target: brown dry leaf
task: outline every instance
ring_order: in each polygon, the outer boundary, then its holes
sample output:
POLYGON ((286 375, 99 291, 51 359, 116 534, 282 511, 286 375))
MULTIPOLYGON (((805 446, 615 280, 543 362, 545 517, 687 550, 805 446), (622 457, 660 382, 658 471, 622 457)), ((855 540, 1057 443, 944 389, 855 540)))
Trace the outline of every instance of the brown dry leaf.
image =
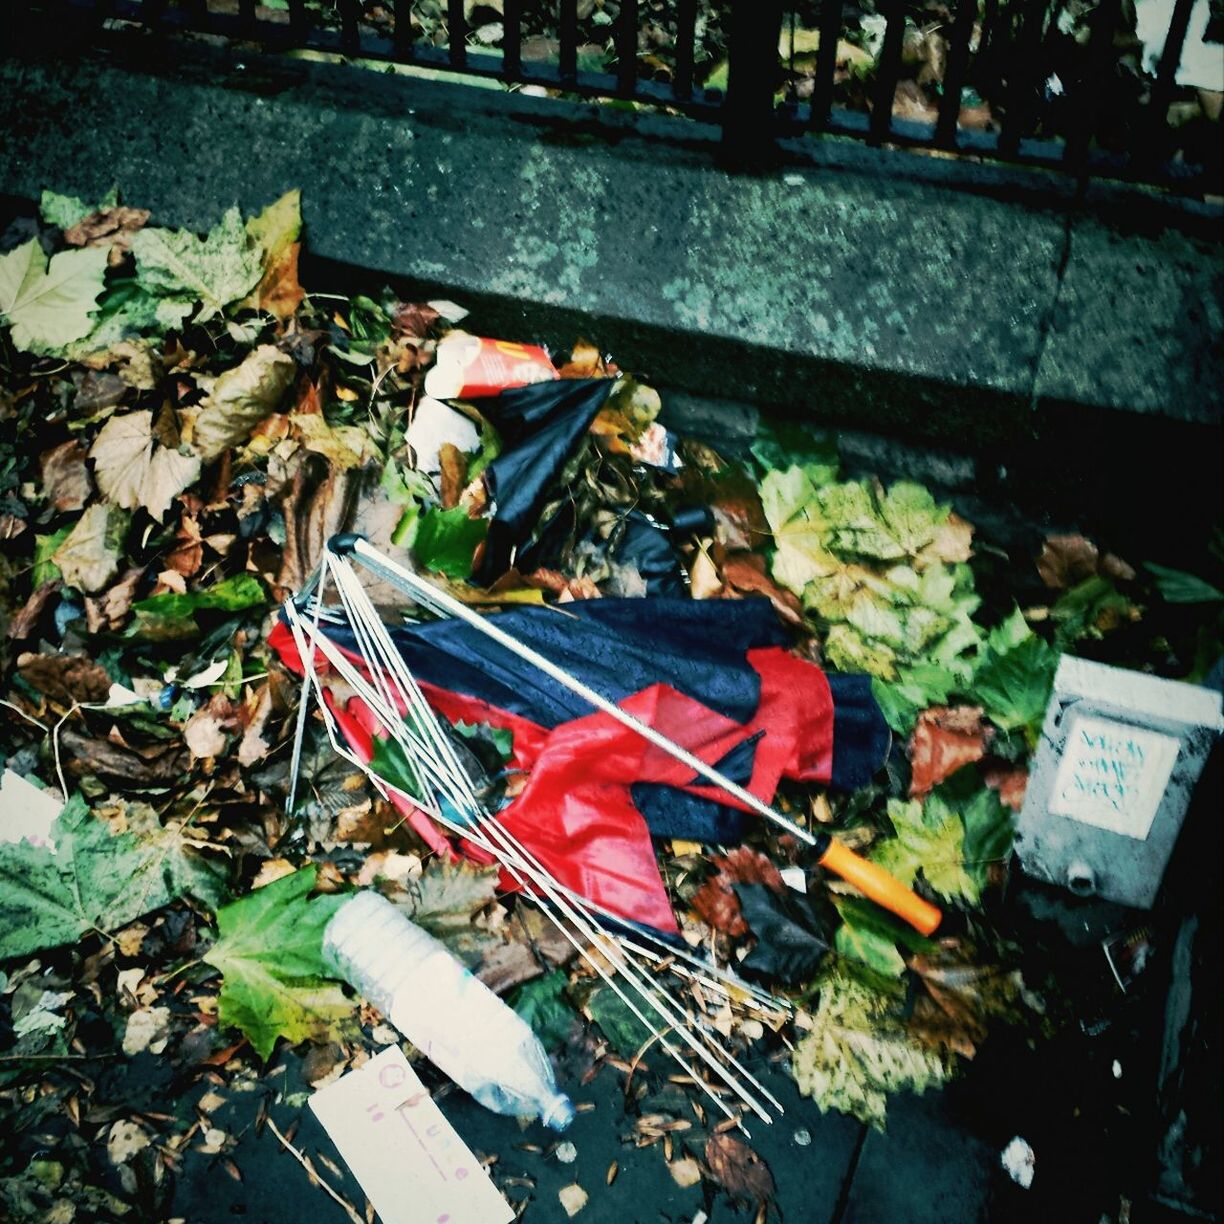
POLYGON ((331 426, 322 414, 295 414, 290 417, 290 422, 303 447, 322 456, 338 469, 346 470, 364 467, 379 458, 379 452, 369 432, 364 427, 347 425, 331 426))
POLYGON ((93 490, 93 484, 86 466, 86 452, 79 440, 71 440, 44 452, 40 458, 44 496, 58 512, 82 510, 93 490))
POLYGON ((439 449, 440 479, 440 487, 439 494, 441 507, 445 510, 451 509, 459 504, 460 497, 467 483, 468 458, 454 443, 444 442, 439 449))
POLYGON ((928 94, 916 80, 904 79, 898 82, 892 106, 892 116, 897 119, 929 123, 934 122, 938 116, 938 107, 931 100, 928 94))
POLYGON ((1062 590, 1073 586, 1096 573, 1098 568, 1099 552, 1096 546, 1082 535, 1052 535, 1045 540, 1042 552, 1036 562, 1038 572, 1047 587, 1054 590, 1062 590))
MULTIPOLYGON (((577 954, 573 945, 540 911, 533 908, 520 907, 505 928, 508 941, 486 953, 477 975, 483 983, 497 994, 503 994, 515 986, 568 963, 577 954)), ((575 932, 575 937, 583 943, 581 935, 575 932)))
POLYGON ((180 785, 189 771, 190 755, 181 745, 173 743, 138 749, 112 739, 103 739, 85 735, 66 725, 60 735, 61 747, 71 763, 70 767, 75 776, 91 774, 106 782, 128 789, 150 786, 180 785))
POLYGON ((710 927, 736 938, 746 935, 749 929, 742 915, 738 900, 723 875, 719 873, 707 880, 693 896, 690 903, 692 908, 710 927))
POLYGON ((217 458, 227 449, 248 439, 254 427, 278 409, 280 403, 296 376, 297 366, 293 359, 270 344, 263 344, 251 351, 238 366, 223 372, 216 380, 194 421, 192 444, 206 462, 217 458))
POLYGON ((997 791, 1001 802, 1015 812, 1019 812, 1023 806, 1028 778, 1028 771, 1026 767, 1000 765, 986 768, 983 772, 984 783, 997 791))
POLYGON ((91 632, 96 632, 105 627, 113 630, 119 628, 128 615, 139 583, 145 572, 144 567, 132 567, 127 570, 120 579, 98 598, 86 600, 86 609, 91 632))
POLYGON ((140 1152, 151 1144, 151 1139, 147 1132, 135 1122, 127 1119, 121 1119, 112 1125, 107 1136, 107 1154, 111 1164, 118 1168, 125 1166, 140 1152))
POLYGON ((713 1178, 736 1201, 766 1204, 772 1201, 775 1191, 775 1183, 771 1172, 764 1160, 740 1140, 727 1133, 710 1135, 705 1148, 705 1160, 713 1178))
POLYGON ((681 1159, 672 1161, 668 1166, 670 1174, 678 1186, 685 1189, 697 1184, 701 1181, 701 1169, 697 1161, 691 1157, 686 1157, 681 1159))
POLYGON ((175 546, 166 554, 164 565, 166 569, 176 572, 185 578, 193 576, 199 569, 203 560, 203 544, 199 526, 197 520, 189 514, 183 514, 177 534, 175 546))
POLYGON ((766 573, 765 560, 761 555, 753 553, 734 553, 727 556, 723 564, 723 577, 725 582, 737 592, 767 595, 782 620, 798 626, 803 623, 802 606, 799 600, 792 592, 780 588, 766 573))
POLYGON ((567 362, 558 369, 559 376, 564 379, 584 379, 613 377, 619 373, 619 369, 613 364, 607 361, 593 344, 580 337, 574 345, 567 362))
POLYGON ((85 593, 98 591, 109 583, 118 571, 118 562, 128 523, 128 515, 102 503, 94 503, 86 509, 52 558, 62 572, 65 583, 85 593))
MULTIPOLYGON (((528 586, 558 595, 563 601, 567 598, 573 600, 601 598, 601 592, 593 580, 587 576, 571 578, 557 571, 541 568, 523 577, 522 581, 528 586)), ((491 590, 496 591, 502 581, 500 578, 491 590)))
POLYGON ((786 885, 777 867, 767 856, 748 847, 737 847, 721 858, 712 860, 730 882, 745 884, 759 883, 767 886, 780 895, 785 895, 786 885))
MULTIPOLYGON (((358 471, 341 472, 333 470, 320 457, 304 455, 296 465, 282 502, 286 532, 286 538, 276 585, 282 589, 295 592, 301 588, 321 556, 327 539, 348 526, 357 507, 361 484, 358 471)), ((371 537, 375 534, 367 530, 362 533, 371 537)))
POLYGON ((424 339, 440 317, 439 312, 432 306, 422 303, 399 303, 392 317, 392 333, 396 338, 405 337, 424 339))
POLYGON ((698 547, 695 553, 689 576, 690 595, 694 599, 708 599, 721 597, 725 591, 723 581, 707 547, 698 547))
POLYGON ((912 769, 910 797, 922 796, 963 766, 979 760, 984 756, 992 731, 985 721, 982 707, 931 707, 920 714, 912 734, 908 750, 912 769))
POLYGON ((251 296, 257 308, 268 312, 283 320, 291 318, 305 297, 305 292, 299 281, 300 242, 293 242, 285 246, 269 258, 262 279, 251 296))
POLYGON ((160 443, 155 434, 152 413, 146 409, 108 420, 99 433, 90 451, 99 488, 112 503, 130 511, 142 506, 156 519, 161 520, 173 499, 197 479, 200 472, 200 459, 194 455, 187 455, 160 443))
POLYGON ((919 977, 926 992, 916 1002, 909 1026, 913 1035, 927 1044, 952 1050, 966 1057, 973 1057, 977 1047, 986 1036, 988 1018, 1015 1016, 1022 999, 1023 981, 1019 970, 978 962, 972 949, 950 940, 928 955, 916 955, 909 963, 909 968, 919 977))
POLYGON ((785 892, 785 884, 776 866, 766 856, 747 847, 738 847, 726 856, 714 858, 712 862, 719 872, 705 882, 691 900, 691 906, 703 920, 716 929, 734 937, 746 935, 750 930, 742 916, 738 899, 730 886, 734 883, 752 883, 765 884, 780 895, 785 892))
POLYGON ((216 693, 189 718, 184 726, 183 737, 193 757, 199 759, 219 756, 226 750, 230 736, 240 727, 241 719, 231 700, 222 693, 216 693))
POLYGON ((19 641, 29 636, 36 626, 51 596, 57 592, 60 586, 59 579, 54 579, 42 584, 32 592, 22 607, 13 616, 6 632, 10 639, 19 641))
POLYGON ((150 216, 149 210, 122 206, 114 206, 91 213, 63 233, 65 242, 72 246, 85 247, 109 246, 108 264, 113 268, 121 263, 130 246, 133 235, 146 224, 150 216))
POLYGON ((239 764, 248 767, 266 756, 272 747, 264 737, 264 732, 273 709, 273 699, 271 685, 266 683, 253 693, 248 693, 244 712, 245 728, 237 753, 239 764))
POLYGON ((287 859, 281 858, 274 858, 263 861, 251 885, 251 890, 254 891, 293 873, 296 869, 295 865, 287 859))
POLYGON ((0 515, 0 540, 11 540, 22 534, 26 529, 27 525, 24 519, 7 512, 0 515))
POLYGON ((88 657, 81 655, 44 655, 25 653, 18 658, 17 667, 22 679, 55 702, 66 705, 77 703, 94 703, 106 701, 112 683, 104 669, 88 657))
POLYGON ((1133 581, 1136 576, 1135 570, 1124 560, 1111 553, 1107 553, 1099 560, 1098 573, 1115 581, 1128 582, 1133 581))

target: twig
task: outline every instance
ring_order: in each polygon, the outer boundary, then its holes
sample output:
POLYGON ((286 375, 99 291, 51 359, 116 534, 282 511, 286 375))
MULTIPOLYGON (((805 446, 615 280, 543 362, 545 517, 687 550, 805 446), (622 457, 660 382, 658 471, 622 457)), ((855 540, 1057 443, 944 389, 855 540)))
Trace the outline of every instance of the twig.
POLYGON ((305 1170, 312 1181, 320 1186, 337 1204, 341 1206, 354 1224, 365 1224, 365 1220, 348 1201, 336 1191, 317 1173, 309 1159, 300 1152, 279 1130, 272 1118, 269 1115, 266 1119, 266 1124, 282 1145, 298 1162, 305 1170))

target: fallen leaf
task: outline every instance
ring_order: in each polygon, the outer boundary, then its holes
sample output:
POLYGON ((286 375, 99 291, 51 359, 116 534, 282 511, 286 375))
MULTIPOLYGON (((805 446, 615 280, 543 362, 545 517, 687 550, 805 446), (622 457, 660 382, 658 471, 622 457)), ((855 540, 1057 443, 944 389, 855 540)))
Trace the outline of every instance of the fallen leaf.
POLYGON ((467 456, 451 442, 443 442, 439 449, 440 476, 439 501, 444 510, 451 509, 459 504, 460 496, 467 483, 467 473, 468 465, 467 456))
POLYGON ((50 579, 37 586, 31 593, 22 607, 12 616, 7 631, 7 636, 12 640, 21 641, 30 635, 36 627, 50 599, 61 587, 60 579, 50 579))
POLYGON ((148 210, 123 206, 113 206, 93 212, 63 231, 65 243, 78 247, 102 247, 108 249, 108 263, 112 268, 121 264, 131 245, 133 235, 147 223, 150 217, 148 210))
POLYGON ((55 552, 52 559, 59 568, 66 584, 90 594, 104 587, 117 573, 122 543, 127 531, 128 517, 121 511, 100 502, 88 507, 55 552))
POLYGON ((160 300, 177 300, 187 304, 202 303, 194 322, 204 322, 220 313, 225 306, 243 297, 261 278, 262 268, 258 250, 250 241, 238 210, 235 206, 227 211, 216 227, 202 240, 190 231, 142 227, 133 237, 131 246, 141 287, 160 300))
POLYGON ((217 910, 218 938, 203 958, 223 973, 218 1013, 221 1024, 242 1029, 261 1058, 267 1060, 278 1037, 282 1036, 295 1043, 305 1039, 331 1042, 352 1026, 353 1006, 336 983, 323 980, 322 937, 324 927, 347 898, 339 896, 308 898, 315 881, 315 869, 309 866, 217 910))
POLYGON ((801 625, 803 620, 801 602, 793 593, 778 586, 766 573, 765 560, 759 553, 730 553, 725 559, 722 566, 722 576, 725 583, 738 592, 758 594, 768 597, 781 618, 790 624, 801 625))
POLYGON ((194 759, 216 757, 225 752, 231 736, 238 729, 239 719, 229 699, 223 694, 217 692, 206 703, 193 713, 184 726, 183 737, 194 759))
POLYGON ((108 420, 99 433, 90 451, 99 488, 110 501, 124 509, 145 508, 151 516, 160 521, 174 498, 199 478, 200 458, 161 445, 154 437, 152 412, 143 410, 108 420))
MULTIPOLYGON (((127 1119, 121 1119, 112 1125, 107 1136, 107 1154, 111 1164, 117 1167, 124 1166, 151 1143, 151 1137, 139 1124, 127 1119)), ((127 1037, 125 1033, 125 1048, 127 1043, 127 1037)))
POLYGON ((283 320, 291 318, 306 295, 297 277, 301 245, 299 241, 301 227, 300 190, 293 189, 246 222, 246 232, 258 245, 262 254, 262 276, 256 287, 241 304, 270 313, 283 320))
POLYGON ((812 918, 787 896, 780 896, 766 884, 735 884, 733 888, 740 905, 742 917, 756 940, 755 945, 739 964, 745 969, 790 983, 805 983, 810 980, 828 951, 828 941, 813 929, 812 918))
POLYGON ((931 707, 920 714, 912 734, 908 750, 911 763, 910 796, 914 798, 922 796, 963 766, 981 759, 993 733, 984 720, 982 707, 959 706, 955 707, 931 707))
POLYGON ((572 1183, 561 1188, 558 1194, 558 1198, 568 1218, 572 1218, 584 1209, 588 1201, 588 1196, 584 1189, 577 1183, 572 1183))
POLYGON ((171 1013, 169 1007, 139 1008, 128 1016, 121 1048, 128 1058, 144 1052, 159 1054, 165 1050, 171 1034, 170 1020, 171 1013))
POLYGON ((1010 767, 999 765, 986 767, 983 771, 983 779, 987 785, 996 791, 1001 802, 1013 811, 1018 812, 1022 809, 1028 781, 1028 769, 1023 766, 1010 767))
POLYGON ((701 1170, 697 1160, 690 1156, 669 1162, 668 1168, 672 1178, 679 1187, 686 1189, 701 1182, 701 1170))
POLYGON ((1045 540, 1042 552, 1035 564, 1045 586, 1058 591, 1072 586, 1097 572, 1099 553, 1097 546, 1081 535, 1052 535, 1045 540))
POLYGON ((715 1181, 737 1202, 760 1204, 772 1202, 775 1192, 775 1183, 768 1165, 753 1149, 729 1133, 711 1135, 705 1146, 705 1161, 715 1181))
POLYGON ((93 490, 93 484, 85 463, 86 453, 79 440, 71 440, 41 454, 40 460, 44 495, 55 509, 60 512, 77 511, 83 509, 93 490))
POLYGON ((909 1028, 919 1039, 936 1048, 944 1048, 971 1059, 988 1033, 988 1020, 996 1017, 1017 1018, 1023 996, 1024 984, 1019 970, 979 961, 976 950, 951 941, 928 953, 914 956, 908 966, 919 977, 925 992, 916 1000, 909 1028))
POLYGON ((392 333, 397 337, 405 336, 418 339, 426 337, 441 315, 432 305, 420 303, 399 303, 392 316, 392 333))
POLYGON ((104 285, 107 254, 104 250, 77 250, 61 252, 48 261, 36 237, 0 257, 0 315, 5 316, 11 328, 12 343, 18 350, 43 354, 56 353, 72 342, 83 338, 93 327, 93 314, 104 285))
POLYGON ((883 1130, 889 1094, 905 1090, 920 1093, 943 1084, 952 1074, 950 1057, 917 1041, 900 1022, 896 1001, 843 972, 834 971, 821 978, 819 1006, 812 1015, 811 1030, 797 1043, 792 1060, 792 1073, 801 1094, 813 1097, 822 1111, 837 1109, 883 1130))
POLYGON ((27 683, 59 704, 98 703, 106 700, 112 683, 107 671, 85 655, 42 655, 27 653, 20 656, 17 661, 18 672, 27 683))
POLYGON ((127 570, 117 582, 107 589, 96 602, 98 616, 111 629, 117 629, 126 618, 131 608, 139 584, 145 572, 144 567, 134 567, 127 570))
POLYGON ((323 456, 339 470, 360 468, 379 459, 378 450, 367 429, 356 426, 331 426, 322 415, 294 413, 290 418, 290 423, 307 449, 323 456))
POLYGON ((72 773, 77 776, 92 775, 105 782, 125 789, 167 786, 181 782, 190 765, 190 754, 180 745, 175 743, 139 750, 108 740, 84 735, 67 725, 60 734, 60 746, 71 762, 72 773))
POLYGON ((240 364, 219 376, 195 419, 192 431, 192 444, 203 460, 210 461, 230 447, 246 441, 254 427, 278 408, 296 373, 296 365, 292 358, 272 345, 264 344, 252 350, 240 364))
POLYGON ((73 943, 88 931, 114 931, 187 892, 214 906, 222 893, 222 878, 217 868, 181 837, 179 830, 163 827, 152 810, 135 804, 129 810, 129 832, 112 833, 106 821, 95 815, 78 794, 69 800, 51 828, 53 848, 21 842, 0 845, 0 959, 73 943))

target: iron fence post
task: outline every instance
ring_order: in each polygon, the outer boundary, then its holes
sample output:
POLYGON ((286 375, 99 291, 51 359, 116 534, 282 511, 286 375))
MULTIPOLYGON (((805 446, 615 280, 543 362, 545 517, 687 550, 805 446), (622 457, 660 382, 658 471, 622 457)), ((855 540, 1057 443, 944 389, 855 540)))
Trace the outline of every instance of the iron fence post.
POLYGON ((728 162, 741 166, 758 165, 772 161, 778 151, 774 99, 779 79, 779 46, 783 17, 783 0, 731 0, 728 36, 728 87, 723 109, 723 155, 728 162))

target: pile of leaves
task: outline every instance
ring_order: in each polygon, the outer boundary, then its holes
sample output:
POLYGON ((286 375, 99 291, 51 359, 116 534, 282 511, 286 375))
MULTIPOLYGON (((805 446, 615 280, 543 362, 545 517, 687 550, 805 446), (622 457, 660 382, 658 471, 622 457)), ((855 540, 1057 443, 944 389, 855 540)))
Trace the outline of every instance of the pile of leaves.
MULTIPOLYGON (((540 566, 479 587, 473 580, 489 521, 480 475, 502 444, 476 403, 461 406, 480 440, 469 452, 443 448, 440 474, 426 474, 404 439, 438 341, 465 313, 452 303, 309 295, 297 281, 301 218, 296 192, 245 220, 233 209, 205 235, 154 226, 148 213, 110 198, 93 203, 46 194, 38 215, 16 219, 0 238, 0 677, 6 774, 0 805, 0 1109, 11 1144, 0 1167, 0 1201, 11 1218, 158 1217, 188 1149, 226 1162, 238 1139, 210 1119, 228 1096, 254 1087, 291 1045, 302 1047, 307 1082, 324 1084, 396 1036, 384 1019, 329 976, 318 945, 322 927, 352 887, 376 887, 444 942, 530 1021, 578 1083, 606 1066, 624 1075, 632 1144, 662 1146, 681 1185, 703 1177, 737 1199, 768 1201, 773 1179, 747 1147, 703 1119, 629 1013, 533 909, 498 893, 495 871, 440 862, 308 723, 296 807, 287 808, 298 687, 264 642, 278 601, 301 587, 333 531, 356 528, 479 606, 646 594, 648 580, 625 543, 630 515, 702 504, 711 514, 671 534, 675 571, 693 598, 769 597, 800 651, 830 668, 868 672, 897 739, 875 783, 845 797, 792 786, 778 800, 796 821, 832 832, 948 911, 939 940, 919 938, 820 868, 796 839, 755 824, 743 846, 658 845, 684 939, 790 998, 794 1011, 753 1008, 690 983, 691 1001, 740 1053, 789 1055, 795 1082, 821 1105, 882 1125, 889 1094, 941 1085, 1000 1022, 1041 1027, 1041 1005, 987 914, 1007 875, 1012 823, 1060 648, 1197 677, 1218 657, 1224 601, 1216 578, 1151 566, 1142 574, 1078 536, 1050 537, 1037 559, 1016 558, 1016 601, 989 608, 976 592, 973 528, 919 485, 845 477, 827 438, 763 431, 748 467, 681 439, 678 465, 645 462, 642 445, 658 438, 659 399, 583 342, 559 366, 561 376, 620 380, 554 484, 535 540, 540 566), (96 1101, 98 1067, 148 1057, 172 1066, 177 1093, 203 1092, 176 1112, 96 1101), (23 778, 59 813, 42 828, 9 829, 23 778), (673 1159, 676 1111, 688 1113, 685 1154, 673 1159), (545 530, 564 506, 565 531, 545 530)), ((476 764, 494 776, 510 749, 489 727, 458 727, 476 764)))

